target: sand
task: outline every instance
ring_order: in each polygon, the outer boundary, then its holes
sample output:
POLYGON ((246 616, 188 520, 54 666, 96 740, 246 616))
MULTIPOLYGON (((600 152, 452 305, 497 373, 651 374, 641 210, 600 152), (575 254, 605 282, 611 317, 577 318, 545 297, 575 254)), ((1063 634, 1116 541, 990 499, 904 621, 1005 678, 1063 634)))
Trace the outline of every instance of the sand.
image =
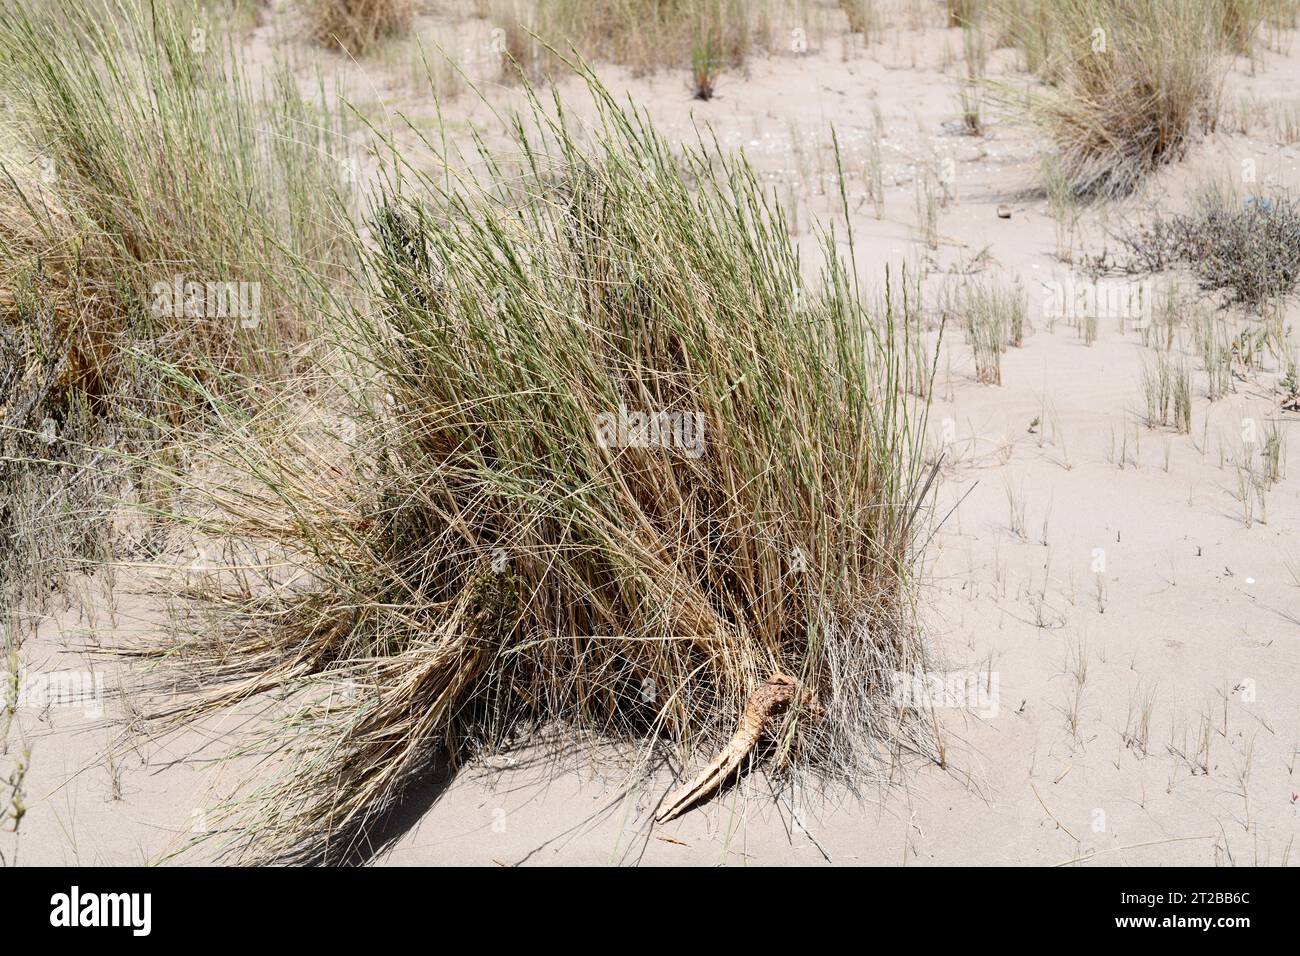
MULTIPOLYGON (((834 126, 850 176, 850 215, 859 266, 869 285, 928 259, 927 292, 968 273, 1023 285, 1031 305, 1026 340, 1003 357, 1001 386, 979 384, 960 330, 946 330, 929 427, 944 464, 936 518, 946 516, 926 551, 919 601, 940 669, 982 692, 937 702, 945 765, 905 759, 855 796, 834 787, 778 789, 759 772, 679 821, 652 827, 654 806, 674 782, 667 769, 629 778, 612 755, 581 751, 555 761, 524 755, 447 774, 431 767, 429 789, 413 798, 376 864, 989 865, 1281 864, 1292 860, 1300 813, 1300 588, 1286 564, 1300 562, 1300 415, 1279 412, 1271 365, 1211 403, 1197 361, 1190 435, 1142 424, 1142 335, 1106 317, 1089 345, 1069 322, 1044 315, 1045 289, 1083 276, 1058 259, 1057 227, 1035 185, 1035 134, 991 113, 983 137, 958 135, 959 31, 901 24, 868 48, 830 29, 803 55, 755 56, 744 75, 724 72, 714 101, 692 100, 682 71, 638 78, 622 67, 599 66, 610 87, 628 93, 671 139, 691 139, 695 126, 709 124, 727 149, 740 149, 798 211, 796 237, 814 274, 818 240, 814 225, 839 213, 830 143, 834 126), (1236 466, 1269 419, 1288 435, 1283 476, 1248 522, 1236 466), (928 163, 950 180, 933 250, 917 228, 916 178, 928 163), (876 110, 881 120, 885 199, 879 215, 862 194, 862 171, 876 110)), ((164 858, 209 824, 216 793, 249 767, 215 762, 241 730, 233 717, 160 740, 122 732, 117 670, 95 662, 111 691, 102 716, 65 706, 23 709, 19 722, 31 750, 26 819, 4 852, 21 863, 137 864, 164 858)), ((1072 249, 1075 263, 1116 245, 1107 230, 1182 205, 1206 176, 1233 176, 1253 159, 1259 182, 1295 187, 1298 145, 1278 145, 1276 129, 1266 119, 1221 125, 1130 203, 1085 215, 1072 249)), ((122 574, 113 588, 97 578, 50 615, 23 651, 31 671, 87 667, 76 648, 156 624, 159 615, 122 574)), ((432 122, 433 107, 400 56, 356 65, 308 47, 288 14, 269 18, 247 40, 254 65, 287 48, 298 56, 305 85, 315 63, 344 71, 358 101, 432 122)), ((1300 79, 1300 52, 1286 35, 1254 64, 1241 58, 1228 73, 1224 100, 1284 100, 1300 79)), ((452 49, 482 49, 488 25, 469 16, 424 15, 418 27, 452 49)), ((455 135, 490 122, 489 106, 464 93, 442 107, 455 135)), ((517 89, 488 86, 488 100, 497 110, 520 101, 517 89)), ((989 65, 993 75, 1015 68, 1006 50, 989 65)), ((209 847, 179 859, 207 860, 209 847)))

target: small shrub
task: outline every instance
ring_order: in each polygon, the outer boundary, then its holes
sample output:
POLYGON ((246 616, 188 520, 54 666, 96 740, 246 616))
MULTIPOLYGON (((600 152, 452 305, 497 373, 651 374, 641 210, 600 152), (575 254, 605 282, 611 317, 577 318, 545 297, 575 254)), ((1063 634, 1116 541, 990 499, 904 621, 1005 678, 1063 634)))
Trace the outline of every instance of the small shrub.
POLYGON ((1291 295, 1300 279, 1300 203, 1282 196, 1253 196, 1243 200, 1231 192, 1210 187, 1198 196, 1190 213, 1159 218, 1151 224, 1130 232, 1124 241, 1132 253, 1131 268, 1156 272, 1177 264, 1191 268, 1203 289, 1228 291, 1232 301, 1258 311, 1274 299, 1291 295))

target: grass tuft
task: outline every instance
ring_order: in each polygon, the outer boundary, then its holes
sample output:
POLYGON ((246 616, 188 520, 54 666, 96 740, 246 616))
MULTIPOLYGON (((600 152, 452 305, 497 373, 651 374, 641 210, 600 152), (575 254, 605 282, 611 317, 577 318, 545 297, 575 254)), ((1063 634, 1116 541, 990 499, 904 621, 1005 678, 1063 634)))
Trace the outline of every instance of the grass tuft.
POLYGON ((1006 3, 994 15, 1003 36, 1020 45, 1031 68, 1045 83, 1026 92, 1028 115, 1053 144, 1057 163, 1075 196, 1109 198, 1130 194, 1150 172, 1181 157, 1196 130, 1214 128, 1224 64, 1216 3, 1187 4, 1177 0, 1046 0, 1040 3, 1006 3))
POLYGON ((410 0, 307 0, 312 34, 317 42, 334 49, 340 48, 354 56, 365 55, 387 39, 404 36, 410 32, 413 18, 413 6, 410 0))
POLYGON ((830 234, 820 292, 806 287, 785 219, 747 163, 704 142, 673 153, 641 114, 622 107, 584 70, 599 117, 576 132, 559 100, 516 121, 510 149, 483 153, 484 178, 449 186, 412 164, 376 198, 367 262, 372 302, 340 316, 339 336, 356 363, 348 387, 353 438, 325 451, 276 431, 261 441, 254 421, 208 452, 235 478, 204 494, 209 514, 194 527, 224 544, 241 570, 213 598, 177 658, 206 692, 165 712, 179 720, 274 693, 294 703, 273 725, 274 745, 288 762, 285 775, 251 796, 239 825, 256 859, 343 859, 364 841, 363 827, 395 802, 440 748, 459 759, 533 739, 548 726, 585 738, 664 746, 684 759, 729 737, 750 693, 777 671, 798 679, 818 703, 796 706, 776 733, 771 756, 778 771, 802 768, 851 779, 902 738, 924 748, 928 733, 891 703, 893 675, 924 668, 911 608, 914 543, 933 472, 923 466, 924 404, 906 396, 904 346, 892 313, 869 314, 830 234), (250 554, 277 556, 260 578, 250 554), (335 464, 305 468, 300 455, 335 464))

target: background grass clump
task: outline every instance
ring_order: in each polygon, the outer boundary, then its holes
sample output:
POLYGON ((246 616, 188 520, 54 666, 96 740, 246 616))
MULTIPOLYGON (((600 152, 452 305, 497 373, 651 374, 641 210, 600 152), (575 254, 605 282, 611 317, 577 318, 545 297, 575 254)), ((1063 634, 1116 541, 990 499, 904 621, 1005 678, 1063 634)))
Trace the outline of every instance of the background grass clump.
POLYGON ((501 33, 506 75, 521 73, 533 81, 568 72, 564 60, 570 49, 577 49, 585 59, 613 61, 643 72, 665 69, 690 70, 690 83, 697 94, 703 89, 711 90, 721 71, 741 68, 755 48, 771 44, 770 0, 540 0, 480 0, 479 10, 501 33))
POLYGON ((1077 198, 1127 196, 1153 170, 1182 156, 1196 131, 1215 127, 1224 65, 1223 11, 1217 3, 1184 3, 1179 0, 1042 0, 995 5, 991 13, 1001 38, 1022 48, 1028 67, 1042 78, 1043 84, 1011 98, 1046 135, 1054 151, 1054 163, 1077 198))
POLYGON ((369 52, 384 40, 404 36, 410 32, 413 20, 414 8, 411 0, 307 0, 307 7, 310 18, 312 35, 321 44, 336 49, 341 48, 352 55, 361 56, 369 52))
POLYGON ((214 393, 253 395, 285 379, 311 348, 314 315, 324 295, 321 284, 344 279, 352 262, 339 127, 329 111, 304 101, 293 78, 278 69, 249 73, 187 4, 143 4, 130 0, 62 5, 0 0, 0 144, 0 342, 5 362, 0 389, 0 541, 6 549, 0 581, 27 577, 54 563, 62 538, 77 554, 104 556, 104 541, 88 552, 83 528, 107 535, 106 504, 119 490, 110 479, 125 455, 140 453, 174 424, 200 421, 211 413, 214 393), (237 304, 256 304, 253 314, 159 307, 158 287, 172 289, 181 282, 234 284, 248 292, 237 304))
POLYGON ((276 692, 295 702, 271 735, 289 769, 246 803, 237 830, 256 859, 341 859, 365 842, 364 831, 444 749, 458 759, 563 726, 568 738, 662 744, 684 759, 729 737, 751 692, 776 671, 796 677, 819 701, 794 709, 773 743, 774 763, 853 778, 879 753, 922 734, 890 701, 893 674, 923 665, 911 607, 912 550, 928 485, 921 457, 924 409, 900 388, 905 358, 890 314, 866 314, 850 267, 830 254, 819 293, 807 288, 783 218, 745 162, 697 145, 674 154, 640 115, 621 108, 588 76, 599 118, 579 134, 559 104, 518 121, 509 151, 484 154, 484 178, 456 183, 411 168, 377 197, 367 254, 373 301, 340 317, 339 342, 355 361, 345 386, 355 399, 336 442, 298 441, 281 422, 269 444, 251 423, 209 450, 235 479, 209 491, 194 529, 231 549, 233 573, 199 612, 190 640, 167 649, 205 691, 195 701, 170 703, 166 715, 181 719, 276 692), (671 416, 692 424, 647 431, 640 416, 671 416))
POLYGON ((74 368, 83 390, 102 398, 120 378, 113 365, 133 342, 144 342, 162 359, 190 373, 205 365, 216 373, 275 375, 282 351, 307 339, 309 306, 304 275, 341 277, 350 248, 343 210, 344 169, 333 145, 341 134, 330 113, 303 100, 291 75, 273 67, 260 84, 182 5, 88 4, 62 9, 7 0, 0 7, 0 83, 12 107, 9 127, 19 150, 0 185, 4 216, 0 224, 0 287, 12 294, 35 268, 65 290, 59 299, 69 340, 82 356, 74 368), (188 281, 255 283, 261 292, 257 322, 191 321, 194 316, 160 314, 154 287, 179 275, 188 281))

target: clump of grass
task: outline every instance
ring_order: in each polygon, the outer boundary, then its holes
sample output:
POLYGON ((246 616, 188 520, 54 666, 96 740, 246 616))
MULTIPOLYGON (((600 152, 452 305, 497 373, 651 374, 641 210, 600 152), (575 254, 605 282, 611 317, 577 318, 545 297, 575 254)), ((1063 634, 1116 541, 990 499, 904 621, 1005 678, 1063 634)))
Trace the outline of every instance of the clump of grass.
POLYGON ((1143 345, 1155 349, 1162 348, 1168 352, 1173 348, 1177 331, 1184 322, 1186 314, 1191 306, 1183 294, 1179 283, 1176 280, 1163 284, 1153 299, 1150 320, 1142 325, 1140 329, 1143 345))
POLYGON ((1155 350, 1143 367, 1143 391, 1146 405, 1145 422, 1148 427, 1172 426, 1180 433, 1189 433, 1191 429, 1191 376, 1186 362, 1173 358, 1166 351, 1155 350))
POLYGON ((692 96, 697 100, 708 101, 715 95, 717 82, 722 63, 713 35, 709 34, 700 38, 692 52, 691 79, 692 96))
POLYGON ((976 378, 980 383, 998 385, 1002 384, 1000 360, 1003 349, 1001 331, 996 325, 975 323, 968 328, 968 340, 972 346, 976 367, 976 378))
POLYGON ((1025 93, 1029 117, 1049 138, 1072 191, 1081 198, 1128 195, 1151 171, 1180 157, 1197 128, 1213 128, 1222 73, 1216 5, 1187 4, 1174 0, 1057 0, 1036 4, 1006 4, 999 13, 1004 33, 1023 45, 1027 59, 1048 84, 1025 93))
POLYGON ((881 144, 883 133, 883 123, 878 105, 874 111, 873 120, 868 137, 863 172, 864 184, 870 194, 876 220, 882 219, 883 214, 884 194, 883 160, 881 144))
POLYGON ((1243 458, 1235 463, 1235 469, 1237 480, 1237 490, 1235 495, 1241 507, 1244 527, 1249 528, 1255 523, 1267 525, 1267 509, 1268 493, 1273 483, 1266 470, 1266 463, 1256 463, 1254 455, 1248 451, 1243 458))
POLYGON ((1023 482, 1019 486, 1015 485, 1009 477, 1004 477, 1004 487, 1008 505, 1009 527, 1012 533, 1022 541, 1027 540, 1027 532, 1025 516, 1026 501, 1024 493, 1023 482))
POLYGON ((1233 387, 1233 357, 1230 336, 1220 316, 1210 309, 1200 309, 1195 313, 1192 324, 1193 342, 1207 374, 1207 396, 1212 402, 1226 395, 1233 387))
POLYGON ((1079 740, 1082 717, 1082 707, 1088 673, 1088 649, 1086 636, 1077 640, 1071 639, 1067 641, 1066 662, 1066 670, 1071 679, 1071 687, 1067 694, 1066 706, 1064 711, 1071 734, 1075 739, 1079 740))
POLYGON ((976 368, 976 380, 985 384, 1001 384, 1001 356, 1009 346, 1019 347, 1023 344, 1027 301, 1020 284, 1005 285, 989 281, 972 281, 961 286, 945 308, 955 313, 966 333, 966 340, 972 347, 976 368))
POLYGON ((1075 241, 1081 212, 1079 204, 1066 175, 1052 156, 1044 156, 1041 174, 1047 199, 1049 214, 1054 221, 1056 241, 1056 258, 1067 265, 1073 262, 1075 241))
POLYGON ((1270 13, 1269 7, 1275 5, 1269 0, 1213 0, 1212 5, 1218 7, 1218 21, 1216 26, 1223 43, 1229 51, 1236 54, 1249 55, 1253 52, 1255 39, 1261 27, 1270 13))
POLYGON ((1151 686, 1144 689, 1140 680, 1130 693, 1125 729, 1122 734, 1125 747, 1139 751, 1145 757, 1149 753, 1151 717, 1154 710, 1156 688, 1151 686))
POLYGON ((873 0, 839 0, 839 5, 847 20, 850 32, 862 34, 866 38, 870 38, 873 32, 875 24, 875 14, 873 0))
POLYGON ((351 249, 344 230, 342 163, 329 158, 342 135, 325 114, 302 100, 291 74, 276 71, 266 90, 249 89, 231 52, 215 45, 192 46, 191 23, 183 7, 156 9, 135 2, 84 4, 57 11, 16 0, 0 4, 0 83, 14 110, 14 129, 21 147, 49 174, 21 176, 21 163, 11 163, 0 187, 0 249, 7 253, 0 265, 0 306, 36 273, 54 297, 60 333, 71 349, 65 378, 99 401, 105 399, 124 378, 117 365, 134 344, 187 371, 277 375, 280 350, 305 340, 303 262, 325 278, 343 276, 351 249), (159 308, 161 284, 172 285, 178 275, 185 282, 241 283, 259 292, 256 316, 209 315, 206 308, 159 308))
POLYGON ((363 56, 384 40, 405 35, 410 31, 413 18, 413 6, 411 0, 308 0, 307 6, 311 21, 312 35, 317 42, 334 49, 341 48, 353 56, 363 56))
POLYGON ((987 56, 982 28, 970 20, 962 23, 965 76, 959 87, 959 98, 964 129, 969 135, 978 136, 984 132, 982 109, 985 64, 987 56))
POLYGON ((702 51, 707 49, 711 77, 724 68, 741 69, 756 46, 771 47, 768 1, 738 0, 481 0, 479 10, 514 46, 535 35, 542 41, 529 50, 529 68, 524 71, 530 80, 544 79, 552 74, 565 75, 567 51, 573 48, 588 60, 603 59, 627 65, 639 73, 662 69, 689 69, 696 74, 702 51))
POLYGON ((1265 422, 1262 447, 1260 453, 1262 473, 1269 482, 1275 484, 1284 478, 1286 457, 1286 442, 1285 433, 1277 419, 1271 419, 1265 422))
POLYGON ((914 205, 920 234, 927 247, 932 250, 937 250, 940 243, 938 228, 941 209, 946 206, 947 196, 944 184, 940 182, 938 173, 931 163, 925 163, 918 169, 914 185, 914 205))
POLYGON ((907 357, 901 383, 907 393, 926 399, 930 397, 942 339, 943 325, 941 320, 936 336, 927 335, 927 319, 922 288, 923 269, 918 267, 909 268, 904 264, 899 283, 895 283, 890 269, 886 267, 884 300, 878 304, 878 310, 884 314, 898 314, 902 326, 903 354, 907 357), (901 308, 896 309, 894 304, 900 301, 899 290, 901 290, 901 308))
POLYGON ((1022 288, 1017 284, 1010 288, 1004 288, 1001 293, 1001 307, 1006 315, 1007 345, 1018 348, 1023 346, 1027 305, 1027 301, 1022 288))
POLYGON ((820 703, 798 705, 775 734, 774 765, 853 777, 885 741, 924 733, 890 704, 890 674, 917 671, 924 662, 910 613, 914 537, 929 478, 923 463, 924 409, 901 388, 904 361, 892 314, 869 315, 830 235, 821 291, 806 289, 782 213, 746 163, 701 144, 672 153, 643 116, 622 107, 584 70, 598 115, 579 132, 535 101, 505 154, 484 153, 484 177, 453 189, 412 162, 377 200, 368 265, 374 305, 345 312, 338 333, 353 357, 358 440, 335 451, 306 446, 301 453, 339 466, 303 468, 283 427, 265 444, 250 426, 212 450, 240 477, 206 496, 217 517, 195 526, 301 571, 295 587, 239 571, 245 590, 224 588, 182 647, 169 647, 204 691, 167 712, 181 719, 277 690, 296 702, 275 735, 288 772, 253 796, 241 830, 255 859, 336 859, 357 848, 361 829, 425 773, 428 757, 444 746, 460 759, 557 725, 570 734, 709 751, 731 732, 749 694, 775 671, 794 676, 820 703), (328 689, 348 680, 365 688, 365 707, 329 698, 328 689))
POLYGON ((272 384, 295 364, 292 350, 308 347, 311 306, 324 298, 310 272, 327 281, 347 275, 353 246, 338 221, 345 216, 340 164, 330 158, 333 136, 326 114, 306 104, 289 74, 274 71, 265 90, 249 89, 229 52, 212 38, 196 43, 191 9, 123 2, 52 6, 16 0, 0 0, 0 92, 7 103, 5 151, 0 158, 0 542, 0 586, 8 582, 28 601, 50 592, 50 571, 66 549, 83 558, 103 558, 112 523, 104 520, 105 502, 118 493, 118 464, 131 454, 143 454, 167 425, 211 413, 210 396, 251 380, 272 384), (208 299, 208 283, 224 292, 230 283, 246 295, 208 299), (178 388, 176 375, 202 384, 202 389, 178 388), (186 294, 173 302, 178 277, 186 294))

